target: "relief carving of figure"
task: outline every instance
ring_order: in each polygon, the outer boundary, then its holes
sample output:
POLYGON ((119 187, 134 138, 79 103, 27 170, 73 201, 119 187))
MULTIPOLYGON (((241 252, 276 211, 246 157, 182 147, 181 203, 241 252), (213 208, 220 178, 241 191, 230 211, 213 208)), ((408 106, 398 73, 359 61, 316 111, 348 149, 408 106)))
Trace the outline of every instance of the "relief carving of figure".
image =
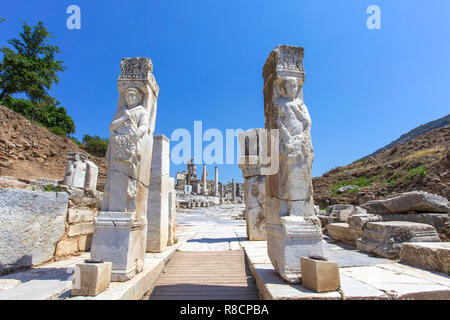
POLYGON ((273 101, 278 113, 278 126, 280 133, 280 151, 285 154, 292 156, 298 156, 303 159, 313 153, 312 145, 310 136, 311 124, 311 119, 306 106, 301 99, 300 94, 301 87, 304 79, 292 77, 283 77, 276 80, 274 84, 274 96, 273 101), (286 150, 281 150, 282 147, 286 150))
POLYGON ((126 105, 118 110, 113 120, 110 125, 110 152, 108 164, 111 170, 119 170, 130 177, 127 190, 128 199, 135 199, 137 192, 137 178, 139 163, 141 159, 143 137, 148 128, 147 119, 147 113, 144 107, 141 105, 143 96, 138 88, 130 87, 125 90, 124 94, 126 105))

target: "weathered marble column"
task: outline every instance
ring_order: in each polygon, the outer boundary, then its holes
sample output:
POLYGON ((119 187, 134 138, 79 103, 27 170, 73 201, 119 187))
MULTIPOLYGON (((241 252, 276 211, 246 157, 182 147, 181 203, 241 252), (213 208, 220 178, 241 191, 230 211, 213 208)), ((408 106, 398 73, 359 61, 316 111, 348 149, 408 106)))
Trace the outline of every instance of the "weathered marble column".
POLYGON ((268 254, 274 267, 283 278, 292 283, 299 282, 301 273, 300 258, 314 255, 323 257, 322 235, 319 221, 314 218, 314 209, 311 170, 313 158, 313 151, 310 133, 311 127, 311 120, 307 109, 303 101, 303 93, 302 88, 305 77, 302 61, 304 54, 304 49, 300 47, 284 46, 278 46, 270 54, 263 68, 264 85, 265 129, 279 129, 279 169, 277 173, 266 177, 266 223, 268 254))
POLYGON ((167 246, 168 240, 169 212, 169 193, 170 189, 169 184, 170 154, 169 156, 170 140, 163 135, 155 135, 154 137, 150 184, 148 199, 147 218, 148 222, 147 233, 147 241, 146 252, 161 252, 165 250, 167 246))
POLYGON ((169 178, 169 186, 168 207, 168 241, 167 243, 169 246, 174 244, 175 240, 175 225, 176 203, 176 192, 175 187, 174 178, 169 178))
POLYGON ((76 152, 72 152, 67 154, 67 161, 65 174, 63 184, 71 187, 80 188, 85 188, 85 181, 87 168, 87 164, 88 158, 86 155, 76 152))
POLYGON ((214 195, 217 196, 218 196, 219 193, 217 192, 219 191, 218 188, 218 168, 219 167, 215 166, 215 170, 214 183, 214 195))
POLYGON ((224 190, 223 185, 224 184, 221 184, 219 185, 220 197, 220 204, 224 203, 224 195, 223 188, 224 190))
POLYGON ((265 134, 265 129, 253 129, 239 134, 239 140, 241 153, 241 157, 239 161, 239 166, 243 172, 244 182, 244 199, 246 215, 246 219, 247 235, 249 240, 266 240, 266 232, 265 223, 266 219, 264 210, 266 197, 265 190, 265 182, 266 176, 261 174, 262 162, 261 155, 266 155, 265 134))
POLYGON ((236 203, 236 186, 234 178, 232 180, 232 203, 236 203))
POLYGON ((203 165, 202 182, 202 190, 204 195, 208 195, 207 180, 207 175, 206 164, 203 165))
POLYGON ((110 127, 110 137, 108 149, 106 156, 108 167, 107 179, 104 192, 102 210, 96 217, 91 252, 92 259, 112 262, 111 281, 126 281, 142 270, 144 265, 145 255, 147 220, 146 216, 149 185, 153 138, 156 116, 157 100, 159 89, 152 73, 153 67, 150 58, 124 58, 121 62, 121 74, 118 80, 119 100, 117 110, 110 127))

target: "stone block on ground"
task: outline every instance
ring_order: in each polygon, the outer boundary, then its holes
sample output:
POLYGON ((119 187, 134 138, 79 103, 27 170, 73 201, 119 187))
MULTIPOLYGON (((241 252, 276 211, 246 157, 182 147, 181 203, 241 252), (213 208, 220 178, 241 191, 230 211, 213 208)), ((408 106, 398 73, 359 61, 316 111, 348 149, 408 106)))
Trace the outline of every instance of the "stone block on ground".
POLYGON ((0 273, 6 270, 22 267, 41 264, 53 258, 57 242, 61 239, 65 231, 65 221, 68 205, 68 197, 67 193, 61 192, 52 192, 32 191, 20 189, 6 189, 0 191, 0 273))
POLYGON ((327 229, 328 233, 333 239, 345 242, 350 244, 355 245, 356 240, 362 237, 362 232, 360 229, 352 228, 346 223, 332 223, 327 225, 327 229))
POLYGON ((362 251, 370 253, 374 253, 382 257, 392 259, 397 258, 400 252, 401 244, 407 242, 441 242, 434 227, 430 225, 410 222, 396 221, 390 222, 369 222, 364 225, 363 229, 363 238, 356 241, 357 248, 362 251))
POLYGON ((425 269, 450 274, 450 243, 446 242, 437 243, 429 242, 416 242, 414 243, 406 243, 402 244, 400 254, 400 261, 410 265, 420 267, 425 269))
POLYGON ((450 212, 450 205, 448 200, 442 196, 422 191, 410 191, 412 192, 407 192, 395 197, 384 200, 375 200, 364 203, 360 206, 366 209, 372 214, 385 215, 383 214, 406 213, 417 213, 421 212, 440 213, 446 213, 450 212))
POLYGON ((346 223, 351 216, 358 214, 367 214, 367 210, 356 206, 350 205, 341 204, 337 204, 331 206, 327 208, 327 215, 336 219, 340 222, 342 222, 346 223))
POLYGON ((367 222, 379 222, 383 219, 379 216, 368 214, 355 214, 348 219, 348 223, 351 228, 360 229, 362 229, 367 222))
POLYGON ((337 291, 340 286, 339 268, 337 263, 330 261, 324 261, 303 257, 301 257, 301 268, 302 286, 312 290, 319 293, 326 292, 337 291))
POLYGON ((71 292, 71 296, 96 296, 100 293, 107 289, 110 283, 111 278, 112 264, 111 262, 105 262, 101 263, 87 263, 77 264, 75 267, 75 271, 73 281, 73 286, 71 292))
POLYGON ((434 226, 438 234, 442 241, 450 241, 450 218, 449 214, 435 213, 411 213, 409 214, 388 214, 381 216, 383 221, 407 221, 412 222, 423 223, 428 224, 434 226))

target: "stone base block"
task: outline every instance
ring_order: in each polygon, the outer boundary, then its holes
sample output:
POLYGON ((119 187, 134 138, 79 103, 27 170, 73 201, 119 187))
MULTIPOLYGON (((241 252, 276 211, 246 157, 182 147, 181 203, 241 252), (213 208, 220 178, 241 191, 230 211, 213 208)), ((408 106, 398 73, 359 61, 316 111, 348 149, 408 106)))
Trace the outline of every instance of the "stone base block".
POLYGON ((95 229, 92 242, 91 255, 92 259, 108 261, 112 262, 112 268, 111 281, 126 281, 142 270, 144 264, 146 235, 146 229, 147 225, 146 220, 136 222, 134 213, 114 212, 100 212, 95 220, 95 229))
POLYGON ((77 264, 75 267, 75 271, 73 279, 73 286, 71 292, 71 296, 96 296, 100 293, 107 289, 110 283, 111 278, 112 264, 111 262, 106 262, 102 263, 89 263, 77 264))
POLYGON ((339 268, 336 262, 316 260, 314 259, 302 257, 300 260, 301 266, 301 276, 302 286, 312 290, 319 293, 324 292, 336 291, 340 286, 340 281, 339 268))
POLYGON ((421 242, 417 242, 415 243, 408 243, 402 244, 400 254, 400 261, 409 264, 409 265, 421 267, 425 269, 450 274, 450 243, 446 242, 439 243, 421 242))
POLYGON ((301 271, 300 258, 311 256, 324 256, 320 223, 300 216, 286 216, 280 218, 281 224, 266 224, 267 236, 267 248, 269 257, 274 267, 283 279, 291 283, 300 283, 301 271))
POLYGON ((397 258, 400 252, 401 244, 407 242, 441 242, 434 227, 430 225, 410 222, 393 221, 391 222, 369 222, 364 225, 363 229, 363 238, 356 241, 357 248, 362 251, 371 253, 375 253, 382 257, 393 259, 397 258))

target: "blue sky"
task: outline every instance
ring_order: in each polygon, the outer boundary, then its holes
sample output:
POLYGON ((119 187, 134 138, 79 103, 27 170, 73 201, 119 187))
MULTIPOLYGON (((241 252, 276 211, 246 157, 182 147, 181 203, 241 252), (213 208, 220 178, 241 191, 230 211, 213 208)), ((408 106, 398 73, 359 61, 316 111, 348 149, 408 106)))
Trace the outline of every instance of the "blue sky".
MULTIPOLYGON (((21 20, 34 25, 40 20, 55 36, 52 42, 61 48, 60 58, 68 68, 60 77, 60 82, 52 91, 76 123, 76 137, 81 138, 84 134, 108 136, 108 127, 117 106, 116 80, 120 72, 120 60, 124 57, 142 56, 152 58, 154 73, 160 89, 155 133, 170 136, 174 129, 183 128, 193 131, 194 120, 203 120, 203 129, 252 128, 264 127, 262 67, 271 50, 281 43, 305 47, 304 65, 306 73, 304 99, 312 118, 312 137, 315 154, 312 176, 318 176, 334 167, 347 164, 364 156, 385 145, 416 126, 449 114, 450 85, 450 0, 419 1, 399 0, 278 0, 229 0, 225 1, 205 0, 127 0, 94 1, 90 0, 53 1, 49 0, 32 1, 16 0, 2 3, 0 15, 7 19, 0 26, 0 45, 6 45, 6 40, 17 36, 22 29, 21 20), (66 8, 73 3, 81 8, 81 30, 68 30, 66 26, 66 8), (377 4, 381 10, 381 30, 369 30, 366 25, 368 5, 377 4)), ((235 165, 219 165, 220 180, 225 183, 232 178, 242 182, 241 170, 235 165)), ((171 176, 185 167, 171 165, 171 176)), ((213 178, 214 166, 208 166, 209 178, 213 178)))

